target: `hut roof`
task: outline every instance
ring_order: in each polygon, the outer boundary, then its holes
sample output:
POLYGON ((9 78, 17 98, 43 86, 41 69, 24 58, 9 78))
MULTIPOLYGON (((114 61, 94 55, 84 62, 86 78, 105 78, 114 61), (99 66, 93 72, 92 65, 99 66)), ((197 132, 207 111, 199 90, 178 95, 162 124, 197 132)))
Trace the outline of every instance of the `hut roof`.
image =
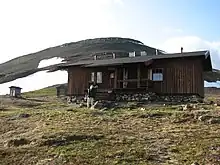
POLYGON ((212 69, 212 67, 210 55, 209 51, 195 51, 193 52, 174 53, 169 54, 155 55, 149 55, 133 57, 127 57, 111 59, 97 60, 83 60, 78 62, 68 63, 61 64, 57 66, 60 70, 61 69, 67 68, 73 66, 92 67, 105 66, 115 65, 119 65, 133 63, 146 62, 151 60, 164 59, 181 58, 185 57, 186 58, 203 56, 204 58, 203 62, 204 70, 207 71, 211 71, 212 69))

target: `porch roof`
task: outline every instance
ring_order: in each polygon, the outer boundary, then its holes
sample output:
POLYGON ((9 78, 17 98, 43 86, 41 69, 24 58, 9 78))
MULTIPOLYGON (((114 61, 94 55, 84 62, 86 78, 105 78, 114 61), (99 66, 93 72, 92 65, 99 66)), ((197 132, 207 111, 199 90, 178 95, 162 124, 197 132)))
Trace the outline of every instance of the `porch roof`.
POLYGON ((207 71, 211 71, 212 69, 212 67, 210 55, 209 51, 195 51, 193 52, 189 52, 177 53, 158 55, 151 55, 132 57, 127 57, 111 59, 97 60, 84 60, 77 62, 71 63, 67 63, 57 66, 60 68, 65 68, 73 66, 90 67, 99 67, 104 66, 119 65, 133 63, 147 62, 151 60, 175 58, 183 58, 183 57, 187 58, 192 57, 196 57, 203 56, 204 58, 203 62, 204 70, 207 71))

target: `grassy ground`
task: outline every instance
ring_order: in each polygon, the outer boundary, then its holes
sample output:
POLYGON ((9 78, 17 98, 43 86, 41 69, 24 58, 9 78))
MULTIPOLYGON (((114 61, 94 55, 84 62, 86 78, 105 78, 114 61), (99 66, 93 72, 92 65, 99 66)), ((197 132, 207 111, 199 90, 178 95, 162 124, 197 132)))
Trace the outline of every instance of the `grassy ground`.
POLYGON ((25 97, 29 98, 32 97, 36 97, 34 98, 39 97, 46 97, 50 96, 48 97, 52 96, 56 96, 56 89, 55 87, 51 87, 49 88, 44 88, 39 90, 28 92, 22 94, 24 98, 25 97))
MULTIPOLYGON (((220 116, 220 111, 217 106, 205 105, 199 105, 192 110, 181 111, 179 107, 161 106, 132 109, 93 110, 73 107, 61 102, 54 97, 50 101, 38 100, 18 100, 2 99, 0 113, 0 164, 17 164, 36 164, 41 165, 54 164, 77 164, 81 165, 86 164, 109 164, 133 164, 154 165, 165 164, 188 165, 196 162, 206 165, 210 164, 214 165, 220 164, 220 132, 219 128, 220 124, 209 124, 205 121, 199 121, 198 117, 202 115, 220 116)), ((32 93, 31 97, 35 96, 32 93)))

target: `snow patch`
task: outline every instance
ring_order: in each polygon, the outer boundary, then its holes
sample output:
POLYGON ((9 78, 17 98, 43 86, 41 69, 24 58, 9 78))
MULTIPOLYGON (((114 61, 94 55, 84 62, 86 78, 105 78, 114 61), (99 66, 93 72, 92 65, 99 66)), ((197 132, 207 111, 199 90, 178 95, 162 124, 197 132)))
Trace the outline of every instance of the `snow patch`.
POLYGON ((38 68, 43 68, 48 66, 57 64, 62 63, 64 63, 61 61, 65 59, 64 58, 56 57, 48 59, 44 60, 41 60, 38 66, 38 68))
POLYGON ((48 73, 45 71, 41 71, 23 78, 20 78, 13 81, 2 84, 0 84, 0 95, 10 94, 9 93, 9 87, 12 86, 18 86, 22 88, 22 91, 20 92, 26 92, 40 89, 57 84, 60 84, 67 83, 68 77, 68 75, 66 71, 59 71, 48 73))

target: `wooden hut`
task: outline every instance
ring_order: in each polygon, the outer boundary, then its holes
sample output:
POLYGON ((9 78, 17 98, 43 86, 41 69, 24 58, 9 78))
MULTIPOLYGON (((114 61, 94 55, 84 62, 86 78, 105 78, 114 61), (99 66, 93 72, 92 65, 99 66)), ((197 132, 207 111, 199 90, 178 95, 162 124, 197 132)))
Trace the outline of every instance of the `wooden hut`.
POLYGON ((115 98, 112 94, 123 93, 132 93, 134 94, 142 92, 143 93, 152 92, 158 95, 196 95, 204 98, 204 72, 212 70, 210 51, 205 51, 183 52, 180 53, 165 54, 159 55, 158 54, 150 55, 142 52, 136 53, 138 52, 128 53, 128 57, 117 58, 113 55, 111 59, 106 59, 104 58, 100 59, 95 55, 94 60, 84 60, 77 62, 63 64, 57 67, 60 69, 64 69, 68 71, 68 89, 67 94, 70 96, 83 96, 88 86, 88 81, 93 81, 97 83, 99 87, 98 90, 102 95, 104 99, 115 98))

